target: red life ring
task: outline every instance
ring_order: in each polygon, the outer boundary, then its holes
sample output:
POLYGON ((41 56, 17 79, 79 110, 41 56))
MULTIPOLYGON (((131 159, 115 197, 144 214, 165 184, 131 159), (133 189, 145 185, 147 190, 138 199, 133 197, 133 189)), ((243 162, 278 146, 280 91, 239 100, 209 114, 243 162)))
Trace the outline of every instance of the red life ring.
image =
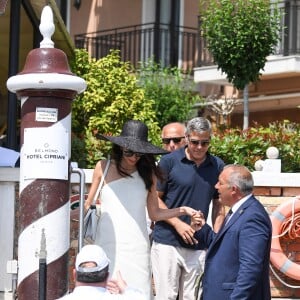
POLYGON ((290 217, 292 214, 293 204, 294 206, 294 213, 300 212, 300 197, 298 196, 288 201, 283 203, 275 209, 271 216, 270 216, 272 224, 272 233, 273 237, 272 240, 270 256, 270 260, 275 267, 287 276, 296 280, 300 280, 300 265, 294 262, 287 258, 287 257, 284 253, 280 244, 280 240, 279 236, 282 232, 282 225, 286 218, 290 217))
MULTIPOLYGON (((71 210, 74 210, 79 207, 80 195, 81 194, 75 194, 71 196, 70 199, 70 206, 71 210)), ((88 196, 88 194, 86 194, 84 195, 85 199, 86 200, 88 196)))

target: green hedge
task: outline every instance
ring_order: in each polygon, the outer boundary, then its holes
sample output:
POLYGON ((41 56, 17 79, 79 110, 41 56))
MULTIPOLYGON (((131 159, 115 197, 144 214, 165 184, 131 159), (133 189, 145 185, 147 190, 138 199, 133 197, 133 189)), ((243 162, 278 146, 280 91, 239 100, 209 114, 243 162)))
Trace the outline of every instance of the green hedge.
POLYGON ((287 121, 271 123, 268 127, 263 127, 257 125, 246 130, 242 130, 237 128, 233 128, 219 129, 214 132, 210 148, 211 153, 218 156, 224 160, 226 164, 236 163, 243 164, 253 171, 255 162, 260 159, 266 159, 266 151, 269 147, 273 146, 278 148, 282 166, 282 172, 300 172, 300 143, 299 139, 300 129, 300 124, 287 121))

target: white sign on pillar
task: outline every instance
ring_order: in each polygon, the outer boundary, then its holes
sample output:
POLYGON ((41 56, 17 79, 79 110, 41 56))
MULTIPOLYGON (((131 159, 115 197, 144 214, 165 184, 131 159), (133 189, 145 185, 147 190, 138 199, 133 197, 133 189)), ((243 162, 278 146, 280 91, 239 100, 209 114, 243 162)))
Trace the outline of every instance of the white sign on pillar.
POLYGON ((26 128, 24 131, 24 145, 21 150, 21 163, 23 170, 27 170, 23 174, 23 180, 34 179, 58 179, 67 180, 69 172, 68 167, 69 154, 68 145, 69 133, 63 128, 43 127, 41 128, 26 128))

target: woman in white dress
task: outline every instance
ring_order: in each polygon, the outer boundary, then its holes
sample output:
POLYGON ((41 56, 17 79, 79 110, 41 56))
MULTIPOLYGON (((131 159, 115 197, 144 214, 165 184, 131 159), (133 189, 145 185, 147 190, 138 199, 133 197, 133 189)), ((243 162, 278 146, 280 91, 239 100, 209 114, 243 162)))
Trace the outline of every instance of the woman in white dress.
MULTIPOLYGON (((100 194, 101 216, 97 231, 95 243, 101 246, 107 254, 111 262, 110 267, 110 273, 113 278, 118 270, 129 285, 144 291, 148 300, 152 299, 150 255, 150 246, 147 228, 146 207, 150 218, 154 221, 162 220, 187 214, 191 215, 196 211, 188 207, 181 207, 173 209, 165 209, 159 208, 156 190, 156 178, 162 180, 162 175, 156 165, 154 155, 167 153, 166 151, 149 143, 147 139, 148 135, 148 127, 140 121, 131 120, 125 123, 120 136, 106 136, 100 135, 100 138, 113 142, 113 146, 109 168, 100 194)), ((88 209, 92 202, 106 165, 108 161, 104 160, 97 163, 94 171, 92 183, 86 203, 84 208, 88 209)))

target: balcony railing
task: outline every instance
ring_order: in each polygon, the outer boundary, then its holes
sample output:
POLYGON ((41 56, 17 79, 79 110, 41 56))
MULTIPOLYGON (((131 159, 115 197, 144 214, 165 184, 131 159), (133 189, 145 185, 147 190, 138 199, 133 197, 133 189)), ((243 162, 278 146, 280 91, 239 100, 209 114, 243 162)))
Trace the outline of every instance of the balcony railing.
MULTIPOLYGON (((86 48, 92 56, 98 59, 107 55, 111 49, 119 49, 122 61, 130 61, 136 68, 140 62, 146 62, 150 57, 163 66, 176 66, 188 72, 192 72, 194 67, 208 66, 214 64, 212 56, 208 50, 206 41, 201 34, 201 24, 199 21, 199 28, 184 27, 180 26, 174 28, 166 24, 149 23, 127 27, 120 28, 77 35, 75 37, 75 46, 78 48, 86 48)), ((282 14, 280 40, 274 50, 274 55, 288 56, 293 55, 300 55, 300 0, 287 0, 279 2, 279 7, 284 13, 282 14)))
POLYGON ((276 48, 276 53, 284 56, 295 55, 300 55, 300 0, 287 0, 279 2, 279 6, 283 13, 281 24, 282 29, 281 32, 281 41, 276 48))
POLYGON ((197 28, 185 27, 180 26, 176 27, 172 27, 166 24, 147 23, 145 24, 137 25, 83 34, 75 35, 75 46, 78 48, 84 48, 94 57, 98 59, 107 55, 111 49, 118 49, 122 60, 131 62, 136 68, 140 62, 144 62, 151 58, 164 67, 171 66, 176 66, 188 72, 190 72, 199 65, 198 51, 199 47, 199 32, 197 28))

